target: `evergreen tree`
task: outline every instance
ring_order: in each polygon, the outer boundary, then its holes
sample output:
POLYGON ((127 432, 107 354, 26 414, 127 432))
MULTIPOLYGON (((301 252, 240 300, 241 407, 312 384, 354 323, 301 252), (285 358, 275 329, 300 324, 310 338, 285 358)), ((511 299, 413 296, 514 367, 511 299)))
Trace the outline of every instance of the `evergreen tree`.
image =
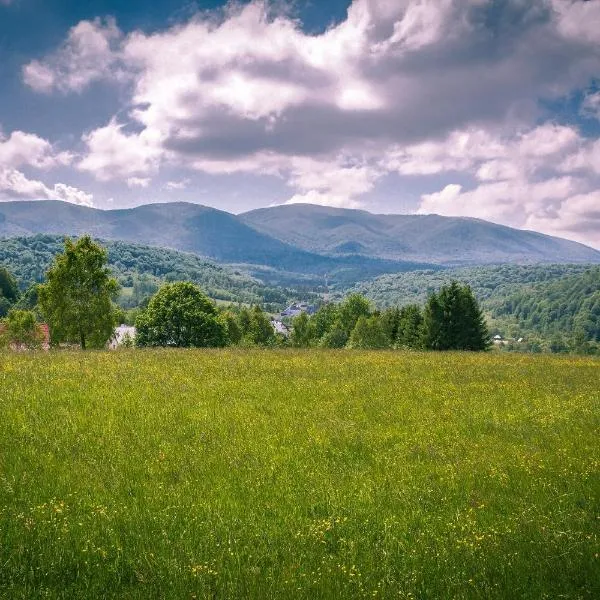
POLYGON ((459 320, 458 349, 472 351, 483 351, 488 349, 490 345, 490 339, 489 332, 484 315, 469 285, 459 286, 460 293, 459 300, 459 320))
POLYGON ((444 327, 444 310, 439 298, 438 294, 432 293, 429 297, 424 310, 423 323, 423 344, 426 349, 437 350, 445 350, 449 348, 444 327))
POLYGON ((422 348, 423 342, 423 316, 419 305, 408 305, 399 310, 399 319, 397 335, 395 339, 395 345, 400 348, 417 349, 422 348))
POLYGON ((429 298, 425 309, 423 323, 423 341, 425 348, 436 350, 464 350, 477 351, 486 350, 489 346, 489 335, 483 314, 469 286, 462 286, 455 281, 449 285, 443 286, 437 294, 432 294, 429 298))
POLYGON ((398 332, 400 324, 400 320, 401 312, 399 308, 395 307, 391 307, 386 309, 380 316, 381 321, 381 325, 387 338, 388 338, 390 345, 394 345, 398 336, 398 332))

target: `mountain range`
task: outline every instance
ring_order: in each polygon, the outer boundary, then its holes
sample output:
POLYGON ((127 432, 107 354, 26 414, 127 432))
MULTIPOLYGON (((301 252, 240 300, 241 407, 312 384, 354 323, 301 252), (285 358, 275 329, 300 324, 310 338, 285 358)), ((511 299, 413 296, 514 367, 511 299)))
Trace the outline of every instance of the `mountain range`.
POLYGON ((530 231, 516 229, 472 218, 445 217, 433 214, 426 215, 373 214, 363 210, 344 209, 304 204, 294 204, 255 210, 239 215, 243 221, 263 233, 308 251, 335 255, 358 254, 385 259, 436 263, 448 266, 481 264, 559 262, 567 263, 596 262, 600 261, 600 252, 578 243, 530 231))
POLYGON ((321 276, 328 273, 335 281, 348 283, 387 273, 462 265, 513 263, 600 263, 600 252, 578 243, 534 232, 518 230, 476 219, 445 217, 434 215, 381 215, 359 210, 340 209, 311 205, 290 205, 255 210, 239 215, 192 203, 148 204, 129 209, 102 210, 56 201, 18 201, 0 203, 0 237, 28 236, 38 234, 55 234, 77 236, 86 233, 98 238, 131 242, 189 252, 223 263, 245 265, 264 279, 276 284, 282 273, 321 276))

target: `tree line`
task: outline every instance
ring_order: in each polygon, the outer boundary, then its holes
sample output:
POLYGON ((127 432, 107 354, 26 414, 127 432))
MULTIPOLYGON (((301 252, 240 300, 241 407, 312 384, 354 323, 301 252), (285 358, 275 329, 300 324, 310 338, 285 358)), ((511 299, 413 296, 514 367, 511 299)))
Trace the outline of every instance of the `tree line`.
POLYGON ((291 346, 299 347, 381 349, 388 348, 422 350, 451 350, 484 351, 490 346, 489 335, 483 314, 469 287, 453 282, 431 295, 422 309, 417 303, 401 307, 392 307, 382 311, 373 310, 368 300, 360 294, 352 294, 339 304, 325 304, 312 316, 303 313, 294 319, 290 339, 291 346))
MULTIPOLYGON (((219 308, 192 282, 176 282, 163 284, 137 316, 135 345, 139 346, 220 347, 228 345, 345 348, 397 348, 447 350, 486 350, 490 342, 483 314, 469 287, 453 282, 430 296, 423 309, 417 305, 375 311, 365 297, 354 293, 339 304, 324 304, 312 317, 303 312, 293 320, 289 337, 276 333, 270 318, 259 306, 219 308)), ((65 239, 63 252, 57 255, 47 272, 45 282, 36 288, 35 310, 49 325, 53 344, 77 344, 83 349, 105 347, 123 313, 115 303, 120 288, 107 265, 107 251, 86 235, 76 241, 65 239)), ((5 339, 22 344, 35 343, 36 312, 18 308, 19 294, 15 279, 3 268, 0 272, 0 296, 7 311, 3 329, 5 339)))

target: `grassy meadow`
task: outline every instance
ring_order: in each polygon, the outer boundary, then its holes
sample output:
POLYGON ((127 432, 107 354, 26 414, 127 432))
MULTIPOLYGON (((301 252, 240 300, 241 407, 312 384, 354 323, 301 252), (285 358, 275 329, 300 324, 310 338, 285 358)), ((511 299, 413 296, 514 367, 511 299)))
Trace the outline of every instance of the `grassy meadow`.
POLYGON ((123 351, 114 352, 0 353, 0 598, 197 598, 345 598, 600 598, 600 360, 582 357, 338 351, 123 351))

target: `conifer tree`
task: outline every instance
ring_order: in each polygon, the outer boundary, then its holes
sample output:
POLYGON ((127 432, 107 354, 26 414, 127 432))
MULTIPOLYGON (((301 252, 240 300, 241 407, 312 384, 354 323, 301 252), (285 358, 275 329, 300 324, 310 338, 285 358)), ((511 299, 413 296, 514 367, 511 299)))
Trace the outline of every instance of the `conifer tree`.
POLYGON ((435 350, 464 350, 477 351, 486 350, 489 346, 489 335, 484 316, 469 286, 462 286, 454 280, 451 284, 442 287, 438 293, 430 296, 425 307, 423 329, 423 342, 425 348, 435 350))

